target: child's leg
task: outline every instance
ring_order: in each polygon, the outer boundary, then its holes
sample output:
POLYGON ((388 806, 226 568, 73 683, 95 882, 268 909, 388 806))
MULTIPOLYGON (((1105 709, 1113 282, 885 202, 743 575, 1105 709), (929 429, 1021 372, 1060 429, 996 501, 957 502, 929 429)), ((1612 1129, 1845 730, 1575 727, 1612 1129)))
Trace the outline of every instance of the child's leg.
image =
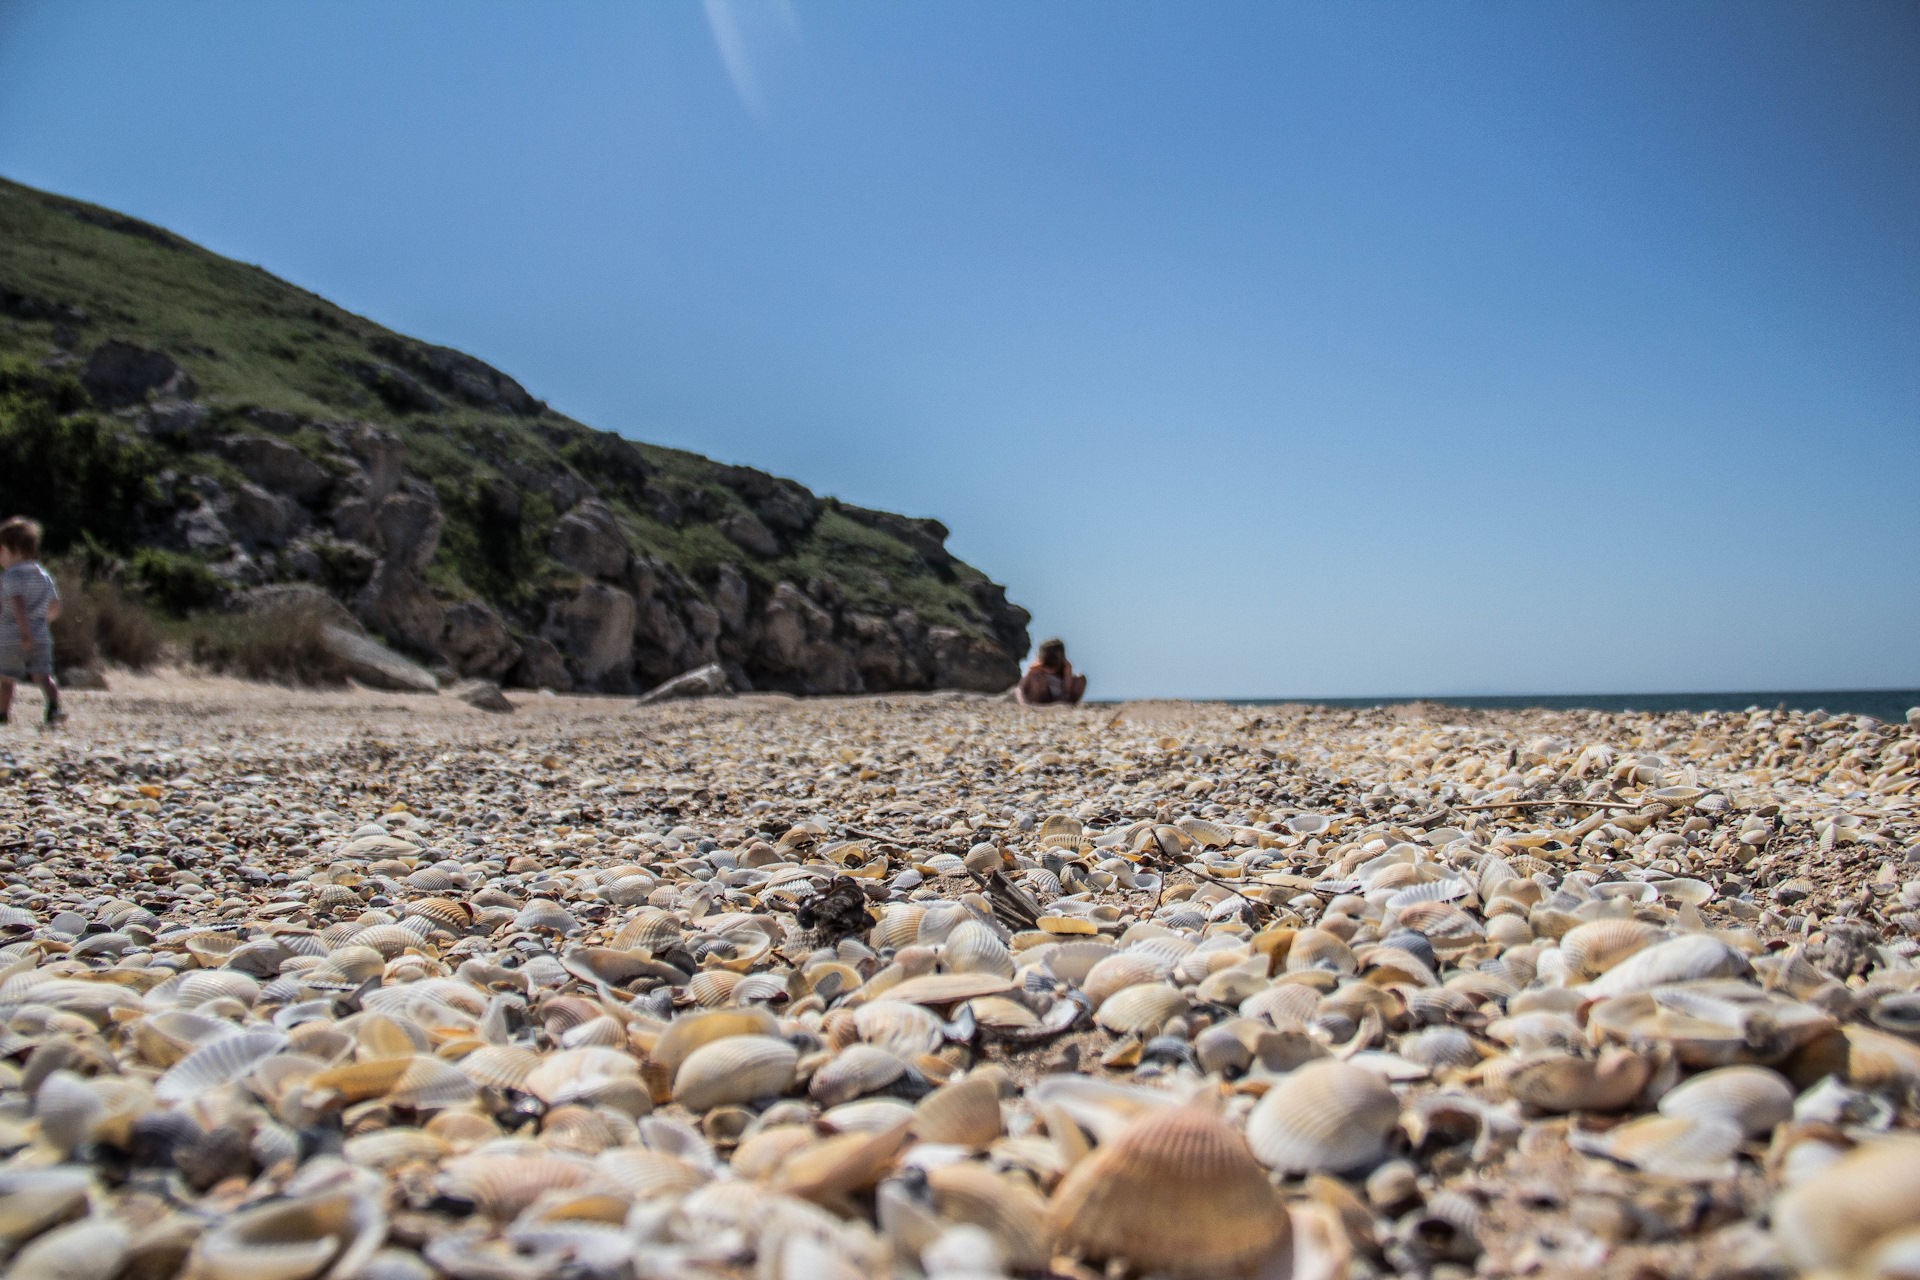
POLYGON ((53 723, 64 718, 64 714, 60 708, 58 688, 51 674, 34 674, 33 680, 43 693, 46 702, 45 719, 47 723, 53 723))
POLYGON ((14 694, 15 682, 12 678, 0 677, 0 718, 6 717, 10 712, 14 694))

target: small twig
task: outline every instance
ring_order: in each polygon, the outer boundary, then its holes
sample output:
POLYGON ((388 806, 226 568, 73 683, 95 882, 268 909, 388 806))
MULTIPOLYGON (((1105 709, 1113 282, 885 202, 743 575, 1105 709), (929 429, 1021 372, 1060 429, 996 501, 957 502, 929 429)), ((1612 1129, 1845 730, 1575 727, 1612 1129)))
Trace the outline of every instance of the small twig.
POLYGON ((1234 888, 1227 882, 1201 872, 1194 872, 1189 869, 1190 874, 1224 889, 1245 901, 1255 908, 1257 912, 1272 911, 1271 906, 1247 895, 1234 888))
POLYGON ((909 842, 905 838, 878 832, 868 831, 841 823, 841 833, 860 839, 877 840, 892 844, 904 844, 909 842))
POLYGON ((1634 809, 1640 806, 1631 803, 1578 800, 1551 799, 1547 800, 1519 800, 1490 803, 1455 806, 1458 811, 1475 811, 1512 808, 1554 807, 1565 805, 1597 808, 1634 809))

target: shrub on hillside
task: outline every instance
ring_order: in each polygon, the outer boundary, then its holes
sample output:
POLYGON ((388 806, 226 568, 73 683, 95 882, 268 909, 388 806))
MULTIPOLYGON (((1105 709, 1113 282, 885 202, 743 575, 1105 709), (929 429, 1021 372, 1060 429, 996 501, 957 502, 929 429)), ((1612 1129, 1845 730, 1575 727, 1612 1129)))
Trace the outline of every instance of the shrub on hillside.
POLYGON ((124 592, 118 584, 91 571, 82 557, 68 557, 48 565, 60 589, 62 599, 61 616, 51 624, 56 658, 60 668, 93 666, 102 661, 141 671, 160 659, 164 645, 162 634, 153 617, 140 601, 124 592))
POLYGON ((346 666, 328 649, 321 631, 327 620, 323 610, 311 604, 289 603, 249 613, 226 615, 201 615, 195 618, 187 654, 193 662, 217 673, 280 684, 337 687, 346 683, 346 666))

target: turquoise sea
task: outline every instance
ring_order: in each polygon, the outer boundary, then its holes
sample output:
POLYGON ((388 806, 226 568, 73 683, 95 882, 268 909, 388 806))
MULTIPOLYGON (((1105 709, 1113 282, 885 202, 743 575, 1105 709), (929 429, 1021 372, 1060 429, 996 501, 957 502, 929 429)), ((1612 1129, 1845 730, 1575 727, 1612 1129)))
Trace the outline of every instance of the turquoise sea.
POLYGON ((1386 706, 1422 701, 1479 709, 1543 709, 1660 712, 1740 711, 1755 706, 1767 709, 1809 710, 1820 709, 1832 715, 1869 716, 1885 722, 1902 722, 1909 708, 1920 706, 1920 689, 1883 689, 1875 690, 1775 691, 1623 694, 1471 695, 1395 696, 1363 698, 1239 698, 1218 700, 1237 705, 1258 706, 1288 703, 1351 708, 1386 706))

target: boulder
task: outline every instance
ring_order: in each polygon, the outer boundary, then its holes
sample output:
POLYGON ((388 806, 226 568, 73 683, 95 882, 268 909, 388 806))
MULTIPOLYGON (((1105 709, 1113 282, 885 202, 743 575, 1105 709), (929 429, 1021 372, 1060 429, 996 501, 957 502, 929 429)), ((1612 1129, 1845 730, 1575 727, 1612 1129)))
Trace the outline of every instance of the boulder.
POLYGON ((719 663, 713 663, 676 676, 655 686, 638 699, 638 706, 676 699, 722 695, 732 691, 727 673, 719 663))
POLYGON ((294 447, 280 440, 260 435, 228 436, 220 445, 220 452, 237 466, 250 480, 269 490, 290 496, 303 503, 311 503, 321 495, 331 482, 329 473, 294 447))
POLYGON ((280 547, 306 526, 306 515, 302 508, 290 498, 273 493, 249 481, 241 484, 232 496, 228 525, 242 541, 254 546, 280 547))
POLYGON ((369 339, 368 346, 374 353, 419 376, 423 381, 476 407, 502 410, 524 416, 538 413, 544 407, 510 377, 470 355, 452 349, 413 341, 396 335, 381 334, 369 339))
POLYGON ((587 583, 570 599, 551 606, 545 633, 567 657, 578 685, 609 692, 622 692, 630 685, 636 606, 633 597, 623 590, 599 583, 587 583))
POLYGON ((423 580, 403 565, 389 559, 383 561, 355 600, 354 613, 366 627, 423 654, 433 652, 444 631, 444 611, 423 580))
POLYGON ((430 672, 370 639, 332 625, 324 625, 321 629, 322 642, 330 653, 342 663, 350 677, 363 684, 376 688, 400 692, 437 693, 439 685, 430 672))
POLYGON ((168 439, 186 438, 196 433, 208 417, 207 406, 198 401, 162 400, 150 405, 140 420, 140 428, 155 438, 168 439))
POLYGON ((558 561, 584 575, 597 578, 618 578, 626 572, 631 552, 612 511, 605 503, 594 498, 582 501, 558 521, 548 541, 548 552, 558 561))
POLYGON ((443 524, 443 515, 437 503, 414 493, 391 493, 374 509, 372 517, 372 535, 374 544, 386 560, 417 574, 424 571, 436 552, 443 524))
POLYGON ((515 687, 545 689, 563 693, 571 691, 573 684, 572 677, 558 648, 546 639, 534 635, 521 642, 521 657, 508 676, 508 683, 515 687))
POLYGON ((746 628, 751 599, 749 584, 738 566, 728 563, 720 566, 711 594, 712 604, 725 631, 738 634, 746 628))
POLYGON ((748 552, 761 557, 772 557, 780 554, 781 547, 779 542, 768 528, 753 514, 737 510, 723 518, 719 523, 720 532, 728 539, 748 552))
POLYGON ((901 689, 917 684, 919 672, 916 665, 910 663, 905 645, 897 631, 886 620, 856 611, 849 611, 842 616, 853 647, 852 659, 867 688, 875 690, 901 689))
POLYGON ((191 376, 165 353, 114 339, 102 343, 91 353, 80 376, 81 382, 95 402, 104 409, 119 409, 143 403, 151 392, 168 399, 191 400, 199 390, 191 376))
POLYGON ((520 660, 521 650, 497 613, 481 601, 466 601, 446 607, 443 614, 444 626, 438 649, 461 676, 498 681, 520 660))
POLYGON ((667 601, 655 596, 646 599, 638 606, 635 631, 635 639, 667 655, 677 654, 688 641, 688 632, 685 624, 667 601))
POLYGON ((940 521, 929 518, 914 518, 840 503, 837 510, 859 523, 895 538, 912 548, 930 567, 939 570, 948 567, 952 559, 944 544, 950 532, 940 521))
POLYGON ((196 506, 177 511, 171 518, 168 525, 168 540, 175 548, 214 557, 224 554, 233 544, 233 536, 211 502, 202 502, 196 506))
POLYGON ((347 423, 335 435, 336 441, 359 463, 363 497, 372 507, 398 488, 408 451, 405 443, 395 434, 364 423, 347 423))
POLYGON ((457 685, 450 691, 452 695, 468 705, 484 711, 496 713, 512 713, 516 707, 505 697, 498 684, 485 680, 474 680, 457 685))
POLYGON ((790 583, 778 583, 762 613, 760 643, 756 657, 773 670, 799 673, 805 671, 817 641, 832 637, 833 620, 829 615, 790 583))
POLYGON ((934 667, 934 681, 938 688, 1000 694, 1018 681, 1019 671, 1017 659, 993 640, 968 635, 954 628, 937 626, 928 628, 927 641, 934 667))

